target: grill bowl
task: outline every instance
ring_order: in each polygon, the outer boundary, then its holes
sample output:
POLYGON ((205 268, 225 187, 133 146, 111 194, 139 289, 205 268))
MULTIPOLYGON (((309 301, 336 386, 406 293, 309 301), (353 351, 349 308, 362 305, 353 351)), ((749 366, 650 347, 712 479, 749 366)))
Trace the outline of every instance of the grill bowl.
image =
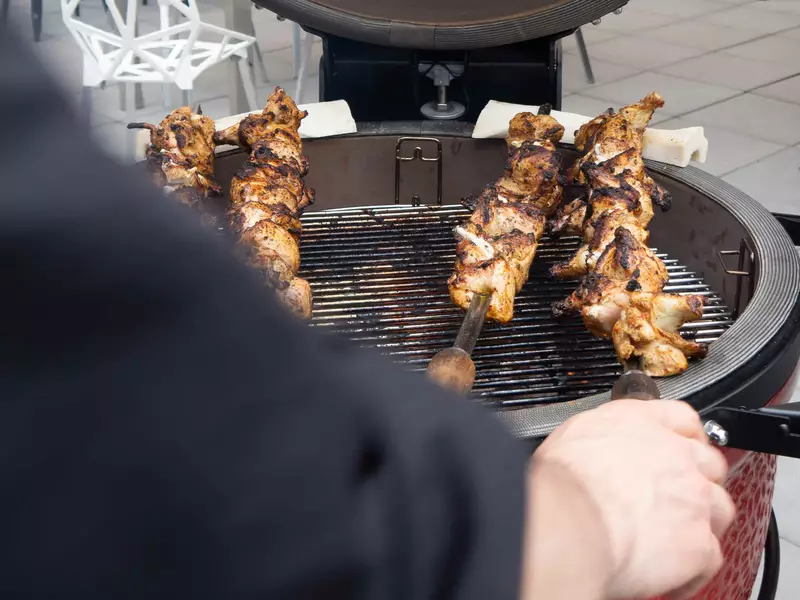
MULTIPOLYGON (((446 260, 456 245, 446 230, 468 213, 457 206, 461 198, 478 192, 501 173, 507 152, 503 140, 472 140, 470 125, 455 123, 360 123, 358 135, 305 141, 311 169, 306 181, 317 190, 317 201, 304 218, 303 269, 324 307, 315 306, 315 324, 339 330, 363 345, 377 346, 419 370, 434 353, 454 340, 459 325, 458 310, 447 306, 445 281, 450 269, 446 260), (429 161, 396 162, 400 136, 432 136, 441 142, 443 208, 394 207, 395 193, 405 205, 417 194, 425 205, 437 203, 437 165, 429 161), (386 228, 385 221, 401 214, 416 218, 420 228, 401 228, 382 241, 389 275, 382 294, 352 274, 377 257, 369 237, 386 228), (441 316, 410 328, 408 309, 386 305, 386 293, 433 305, 441 316), (372 306, 384 315, 371 323, 343 312, 334 320, 331 306, 370 306, 370 290, 376 293, 372 306), (328 267, 344 260, 350 265, 349 285, 332 288, 339 294, 331 299, 328 267), (428 279, 398 278, 398 265, 406 267, 414 249, 434 248, 433 255, 422 253, 411 271, 428 273, 428 279), (383 318, 393 310, 405 319, 399 329, 383 318), (346 232, 333 230, 343 219, 352 225, 346 232), (444 260, 437 273, 431 263, 444 260), (395 255, 386 244, 393 241, 397 248, 395 255)), ((765 406, 791 375, 800 354, 797 332, 800 327, 800 259, 787 233, 764 207, 726 183, 693 167, 681 168, 649 163, 650 172, 674 197, 671 211, 657 214, 651 224, 651 245, 668 258, 677 291, 708 293, 714 300, 701 336, 714 341, 707 358, 692 363, 687 373, 658 381, 663 397, 684 398, 701 411, 721 403, 755 407, 765 406), (750 278, 728 274, 720 261, 720 252, 752 249, 752 259, 742 263, 750 278)), ((610 343, 591 338, 576 322, 537 329, 530 318, 553 300, 568 293, 572 285, 549 281, 543 276, 547 263, 569 253, 569 242, 544 242, 519 305, 528 313, 504 327, 490 326, 475 351, 478 368, 476 395, 497 405, 500 419, 519 437, 536 439, 546 435, 568 417, 609 400, 608 390, 619 372, 610 343), (504 376, 514 375, 514 359, 521 370, 547 369, 547 356, 580 343, 597 360, 585 362, 574 369, 565 364, 548 376, 555 380, 568 374, 554 395, 523 380, 508 401, 480 381, 482 369, 489 377, 499 374, 488 347, 528 340, 544 331, 550 338, 550 352, 503 360, 504 376), (589 380, 584 387, 569 382, 589 380), (525 298, 538 297, 535 307, 525 298)), ((241 151, 219 154, 216 171, 224 189, 244 159, 241 151)), ((425 156, 435 156, 435 143, 417 142, 425 156)), ((567 165, 577 156, 573 147, 561 148, 567 165)), ((737 257, 731 256, 728 268, 737 269, 737 257)), ((414 142, 400 152, 411 155, 414 142)))

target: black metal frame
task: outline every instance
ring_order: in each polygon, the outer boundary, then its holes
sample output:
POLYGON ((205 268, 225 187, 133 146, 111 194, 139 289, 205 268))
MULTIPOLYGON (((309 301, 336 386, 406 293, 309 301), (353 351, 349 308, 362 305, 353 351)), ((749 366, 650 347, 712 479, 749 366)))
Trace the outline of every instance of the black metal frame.
MULTIPOLYGON (((729 436, 728 446, 740 449, 800 459, 800 402, 792 402, 776 406, 757 409, 739 408, 731 406, 717 406, 705 412, 703 417, 714 421, 723 427, 729 436)), ((773 214, 786 230, 795 245, 800 246, 800 215, 773 214)), ((772 342, 778 344, 784 342, 796 348, 800 343, 799 337, 792 339, 781 339, 772 342)), ((800 315, 794 314, 795 318, 800 319, 800 315)), ((793 357, 794 352, 788 354, 793 357)))
POLYGON ((448 99, 464 104, 466 112, 459 120, 474 123, 489 100, 538 105, 548 103, 558 110, 561 105, 562 89, 561 46, 558 40, 572 30, 551 37, 536 39, 498 47, 467 50, 420 50, 370 44, 340 37, 317 30, 305 28, 323 39, 323 54, 321 58, 319 78, 320 101, 346 100, 356 122, 383 121, 413 121, 421 118, 420 106, 436 98, 436 89, 431 80, 418 68, 421 63, 445 65, 455 63, 464 65, 464 73, 453 79, 447 91, 448 99))

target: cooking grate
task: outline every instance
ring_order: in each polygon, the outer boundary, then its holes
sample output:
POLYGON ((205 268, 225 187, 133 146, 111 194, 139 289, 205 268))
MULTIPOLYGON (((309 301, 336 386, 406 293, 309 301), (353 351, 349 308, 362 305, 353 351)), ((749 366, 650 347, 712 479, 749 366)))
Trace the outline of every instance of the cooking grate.
MULTIPOLYGON (((470 214, 461 206, 382 206, 367 208, 332 209, 303 216, 301 275, 309 280, 314 294, 314 314, 312 325, 342 334, 364 347, 374 347, 414 370, 422 371, 436 352, 453 344, 464 313, 450 302, 446 282, 453 269, 455 245, 452 228, 470 214)), ((550 314, 551 303, 569 295, 576 283, 557 281, 548 277, 549 266, 573 255, 580 238, 542 239, 528 281, 515 302, 515 319, 507 326, 487 322, 473 353, 477 373, 472 395, 501 406, 518 406, 565 401, 608 390, 621 372, 611 343, 588 334, 579 318, 558 322, 550 314)), ((702 320, 685 325, 681 333, 702 342, 713 342, 733 323, 731 312, 699 276, 659 252, 671 275, 665 292, 702 294, 710 298, 702 320)))

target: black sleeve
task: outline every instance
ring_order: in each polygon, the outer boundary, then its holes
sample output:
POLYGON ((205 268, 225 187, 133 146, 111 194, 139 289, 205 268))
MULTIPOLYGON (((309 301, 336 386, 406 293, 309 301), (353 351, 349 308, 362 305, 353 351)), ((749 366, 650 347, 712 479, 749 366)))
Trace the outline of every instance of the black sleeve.
POLYGON ((313 332, 275 308, 251 273, 232 258, 225 244, 202 231, 190 215, 100 153, 31 55, 5 33, 0 36, 0 112, 5 136, 0 151, 0 228, 2 328, 0 335, 0 549, 0 598, 144 598, 293 598, 515 599, 519 581, 526 453, 485 411, 340 340, 313 332))

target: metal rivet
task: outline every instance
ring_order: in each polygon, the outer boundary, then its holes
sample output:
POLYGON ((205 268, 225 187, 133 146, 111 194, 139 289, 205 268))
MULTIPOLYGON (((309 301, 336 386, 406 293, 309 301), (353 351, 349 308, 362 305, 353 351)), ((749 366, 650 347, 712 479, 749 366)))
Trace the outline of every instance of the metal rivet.
POLYGON ((716 421, 710 420, 704 424, 704 431, 708 437, 711 443, 722 447, 727 445, 729 440, 728 432, 719 424, 716 421))
POLYGON ((616 15, 618 15, 622 14, 623 10, 623 8, 621 7, 617 9, 612 12, 616 15))
POLYGON ((596 26, 601 24, 602 19, 599 18, 594 20, 591 23, 596 26))

